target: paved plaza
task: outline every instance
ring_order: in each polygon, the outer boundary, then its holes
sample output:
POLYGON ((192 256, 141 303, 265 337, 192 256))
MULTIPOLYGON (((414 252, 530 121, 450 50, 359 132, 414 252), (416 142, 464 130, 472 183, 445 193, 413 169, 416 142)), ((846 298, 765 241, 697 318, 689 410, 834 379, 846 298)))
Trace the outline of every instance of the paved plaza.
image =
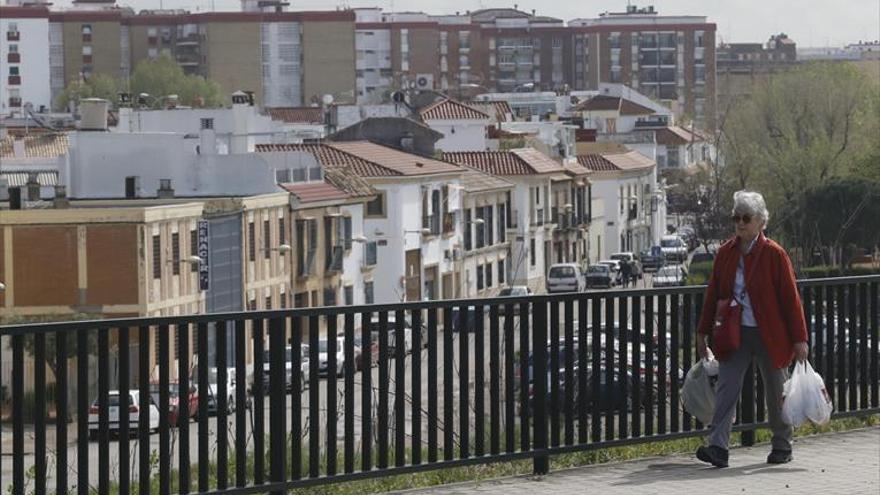
POLYGON ((533 476, 520 476, 495 480, 462 483, 448 486, 399 492, 408 495, 460 495, 471 494, 494 495, 576 495, 591 494, 612 495, 683 494, 720 495, 739 494, 830 495, 877 495, 880 491, 880 426, 846 432, 796 438, 794 444, 794 461, 785 465, 768 465, 765 458, 771 447, 767 444, 731 449, 729 469, 718 469, 699 462, 692 454, 682 454, 555 471, 540 479, 533 476))

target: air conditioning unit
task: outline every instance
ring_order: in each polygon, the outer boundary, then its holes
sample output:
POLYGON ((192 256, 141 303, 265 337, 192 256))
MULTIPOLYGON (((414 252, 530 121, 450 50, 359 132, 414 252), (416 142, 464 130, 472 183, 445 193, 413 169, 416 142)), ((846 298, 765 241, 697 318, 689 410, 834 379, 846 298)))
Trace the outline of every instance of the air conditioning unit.
POLYGON ((433 74, 417 74, 415 79, 415 83, 416 89, 423 90, 434 89, 434 78, 433 74))

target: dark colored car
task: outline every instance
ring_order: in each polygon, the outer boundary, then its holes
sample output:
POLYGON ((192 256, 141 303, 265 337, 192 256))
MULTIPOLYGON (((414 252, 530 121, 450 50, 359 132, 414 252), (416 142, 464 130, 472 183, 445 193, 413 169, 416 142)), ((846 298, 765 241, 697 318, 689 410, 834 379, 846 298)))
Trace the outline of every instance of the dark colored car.
POLYGON ((645 250, 640 253, 639 257, 644 271, 646 272, 651 271, 655 271, 664 266, 665 262, 665 258, 659 246, 654 246, 649 250, 645 250))
POLYGON ((613 284, 613 276, 609 266, 600 264, 598 265, 589 265, 585 275, 587 288, 611 288, 613 284))

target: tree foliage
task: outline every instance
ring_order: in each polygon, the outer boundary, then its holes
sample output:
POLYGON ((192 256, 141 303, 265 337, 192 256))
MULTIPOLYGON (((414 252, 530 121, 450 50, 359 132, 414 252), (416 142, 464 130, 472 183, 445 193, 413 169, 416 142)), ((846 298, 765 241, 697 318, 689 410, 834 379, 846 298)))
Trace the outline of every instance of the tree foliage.
POLYGON ((222 90, 217 83, 196 75, 187 75, 175 61, 165 55, 154 60, 146 60, 139 62, 128 80, 115 79, 109 75, 98 73, 92 75, 85 81, 77 81, 70 84, 58 97, 57 106, 63 108, 77 105, 81 99, 94 97, 102 98, 115 103, 120 92, 130 93, 136 98, 141 92, 152 96, 146 99, 146 107, 159 108, 166 104, 165 96, 177 95, 178 104, 195 107, 221 107, 225 100, 222 90))

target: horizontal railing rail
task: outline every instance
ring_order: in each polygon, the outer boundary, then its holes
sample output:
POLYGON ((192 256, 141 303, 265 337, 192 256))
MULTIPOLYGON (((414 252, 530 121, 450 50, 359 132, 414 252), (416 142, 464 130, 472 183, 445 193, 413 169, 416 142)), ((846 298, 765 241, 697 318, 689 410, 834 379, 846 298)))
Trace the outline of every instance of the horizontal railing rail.
MULTIPOLYGON (((11 405, 11 425, 0 425, 0 456, 0 488, 17 493, 189 493, 232 494, 282 492, 293 488, 452 467, 532 458, 536 473, 548 472, 550 455, 701 435, 706 428, 680 408, 679 392, 687 370, 696 359, 694 337, 705 286, 473 299, 31 324, 0 327, 1 356, 0 369, 11 369, 0 384, 4 401, 11 405)), ((838 417, 879 413, 880 275, 799 281, 814 367, 824 377, 838 417)), ((747 373, 735 427, 748 445, 766 421, 761 380, 751 368, 747 373)))

